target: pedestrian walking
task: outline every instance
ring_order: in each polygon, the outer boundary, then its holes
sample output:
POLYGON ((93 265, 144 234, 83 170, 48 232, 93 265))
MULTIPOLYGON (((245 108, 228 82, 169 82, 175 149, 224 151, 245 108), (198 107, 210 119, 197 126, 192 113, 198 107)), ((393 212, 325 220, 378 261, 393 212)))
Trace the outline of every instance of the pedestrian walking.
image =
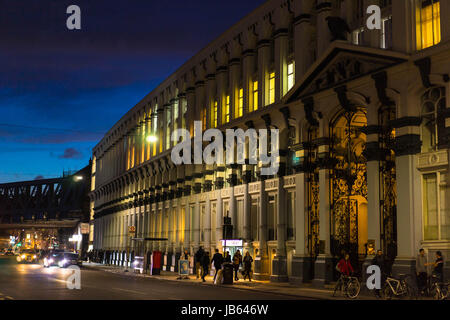
POLYGON ((427 267, 426 267, 428 264, 424 249, 420 249, 416 261, 416 266, 417 284, 419 292, 419 293, 424 294, 427 286, 427 281, 428 277, 427 272, 427 267))
POLYGON ((251 283, 252 277, 252 264, 253 260, 249 252, 247 251, 243 260, 244 268, 244 282, 247 276, 248 278, 251 283))
POLYGON ((240 254, 240 250, 237 250, 233 257, 233 265, 235 273, 235 281, 237 281, 239 280, 238 275, 238 273, 240 265, 242 265, 242 255, 240 254))
POLYGON ((202 258, 201 257, 202 275, 202 281, 204 282, 206 281, 205 278, 208 274, 209 272, 210 259, 209 252, 204 252, 202 258))
POLYGON ((194 264, 195 262, 196 273, 196 277, 197 279, 201 276, 202 272, 202 259, 205 252, 204 251, 202 247, 200 246, 194 257, 195 259, 194 264))
POLYGON ((211 264, 213 264, 215 269, 214 282, 219 271, 220 270, 224 261, 224 257, 220 254, 218 249, 215 249, 215 253, 211 261, 211 264))

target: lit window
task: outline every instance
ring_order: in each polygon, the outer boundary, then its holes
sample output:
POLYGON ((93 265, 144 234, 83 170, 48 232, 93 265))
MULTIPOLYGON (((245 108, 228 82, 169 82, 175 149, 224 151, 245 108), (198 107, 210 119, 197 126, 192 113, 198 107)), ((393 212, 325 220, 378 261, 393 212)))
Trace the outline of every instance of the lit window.
POLYGON ((228 123, 230 120, 230 97, 228 94, 226 97, 226 102, 224 110, 224 123, 228 123))
POLYGON ((241 88, 239 89, 238 104, 237 117, 242 117, 243 115, 243 88, 241 88))
POLYGON ((441 40, 440 12, 440 4, 439 0, 420 0, 419 8, 418 8, 416 16, 417 44, 418 49, 424 49, 438 44, 441 40))
POLYGON ((445 187, 445 176, 438 172, 426 174, 422 177, 423 202, 423 216, 424 240, 450 240, 450 210, 448 206, 445 187))
POLYGON ((216 99, 213 104, 213 106, 211 116, 211 127, 216 128, 217 126, 217 116, 218 102, 216 99))
POLYGON ((206 111, 206 108, 202 110, 202 130, 205 131, 207 127, 206 111))
POLYGON ((170 139, 171 137, 171 114, 170 110, 167 110, 166 116, 167 114, 166 127, 166 150, 170 149, 171 143, 170 139))
POLYGON ((422 121, 421 128, 422 152, 427 152, 436 151, 439 140, 440 128, 445 128, 445 117, 439 116, 446 107, 445 87, 436 87, 428 90, 422 97, 422 121))
POLYGON ((269 76, 269 96, 268 103, 269 105, 274 103, 275 101, 275 72, 271 72, 269 76))
POLYGON ((253 84, 253 111, 259 110, 258 109, 258 81, 254 81, 253 84))
POLYGON ((288 73, 287 77, 288 91, 294 86, 295 78, 295 68, 294 61, 293 61, 288 64, 288 73))

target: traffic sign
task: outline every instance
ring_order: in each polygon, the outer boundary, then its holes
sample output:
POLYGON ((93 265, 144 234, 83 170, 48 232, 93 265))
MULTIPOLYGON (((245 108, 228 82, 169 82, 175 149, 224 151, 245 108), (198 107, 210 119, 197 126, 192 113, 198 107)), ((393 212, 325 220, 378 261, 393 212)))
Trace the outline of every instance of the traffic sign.
POLYGON ((129 235, 134 235, 136 232, 136 227, 134 226, 130 226, 129 225, 128 230, 129 235))

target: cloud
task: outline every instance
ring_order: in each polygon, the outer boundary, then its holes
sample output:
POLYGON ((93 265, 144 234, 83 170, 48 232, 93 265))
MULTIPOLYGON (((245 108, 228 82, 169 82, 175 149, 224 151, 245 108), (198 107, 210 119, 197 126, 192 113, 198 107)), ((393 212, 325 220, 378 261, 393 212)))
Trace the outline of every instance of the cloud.
POLYGON ((58 156, 59 159, 82 159, 82 153, 73 148, 67 148, 62 155, 58 156))

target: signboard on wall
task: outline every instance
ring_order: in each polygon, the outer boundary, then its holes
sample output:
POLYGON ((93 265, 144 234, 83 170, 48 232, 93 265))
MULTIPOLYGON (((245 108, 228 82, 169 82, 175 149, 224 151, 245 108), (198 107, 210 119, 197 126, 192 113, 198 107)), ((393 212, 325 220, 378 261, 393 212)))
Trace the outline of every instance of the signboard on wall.
POLYGON ((128 228, 128 232, 130 236, 133 235, 135 235, 136 231, 136 227, 134 226, 129 226, 128 228))
POLYGON ((82 223, 80 224, 81 234, 89 234, 89 223, 82 223))
POLYGON ((239 240, 235 239, 236 240, 221 240, 222 244, 222 246, 231 247, 243 247, 243 240, 239 240))

